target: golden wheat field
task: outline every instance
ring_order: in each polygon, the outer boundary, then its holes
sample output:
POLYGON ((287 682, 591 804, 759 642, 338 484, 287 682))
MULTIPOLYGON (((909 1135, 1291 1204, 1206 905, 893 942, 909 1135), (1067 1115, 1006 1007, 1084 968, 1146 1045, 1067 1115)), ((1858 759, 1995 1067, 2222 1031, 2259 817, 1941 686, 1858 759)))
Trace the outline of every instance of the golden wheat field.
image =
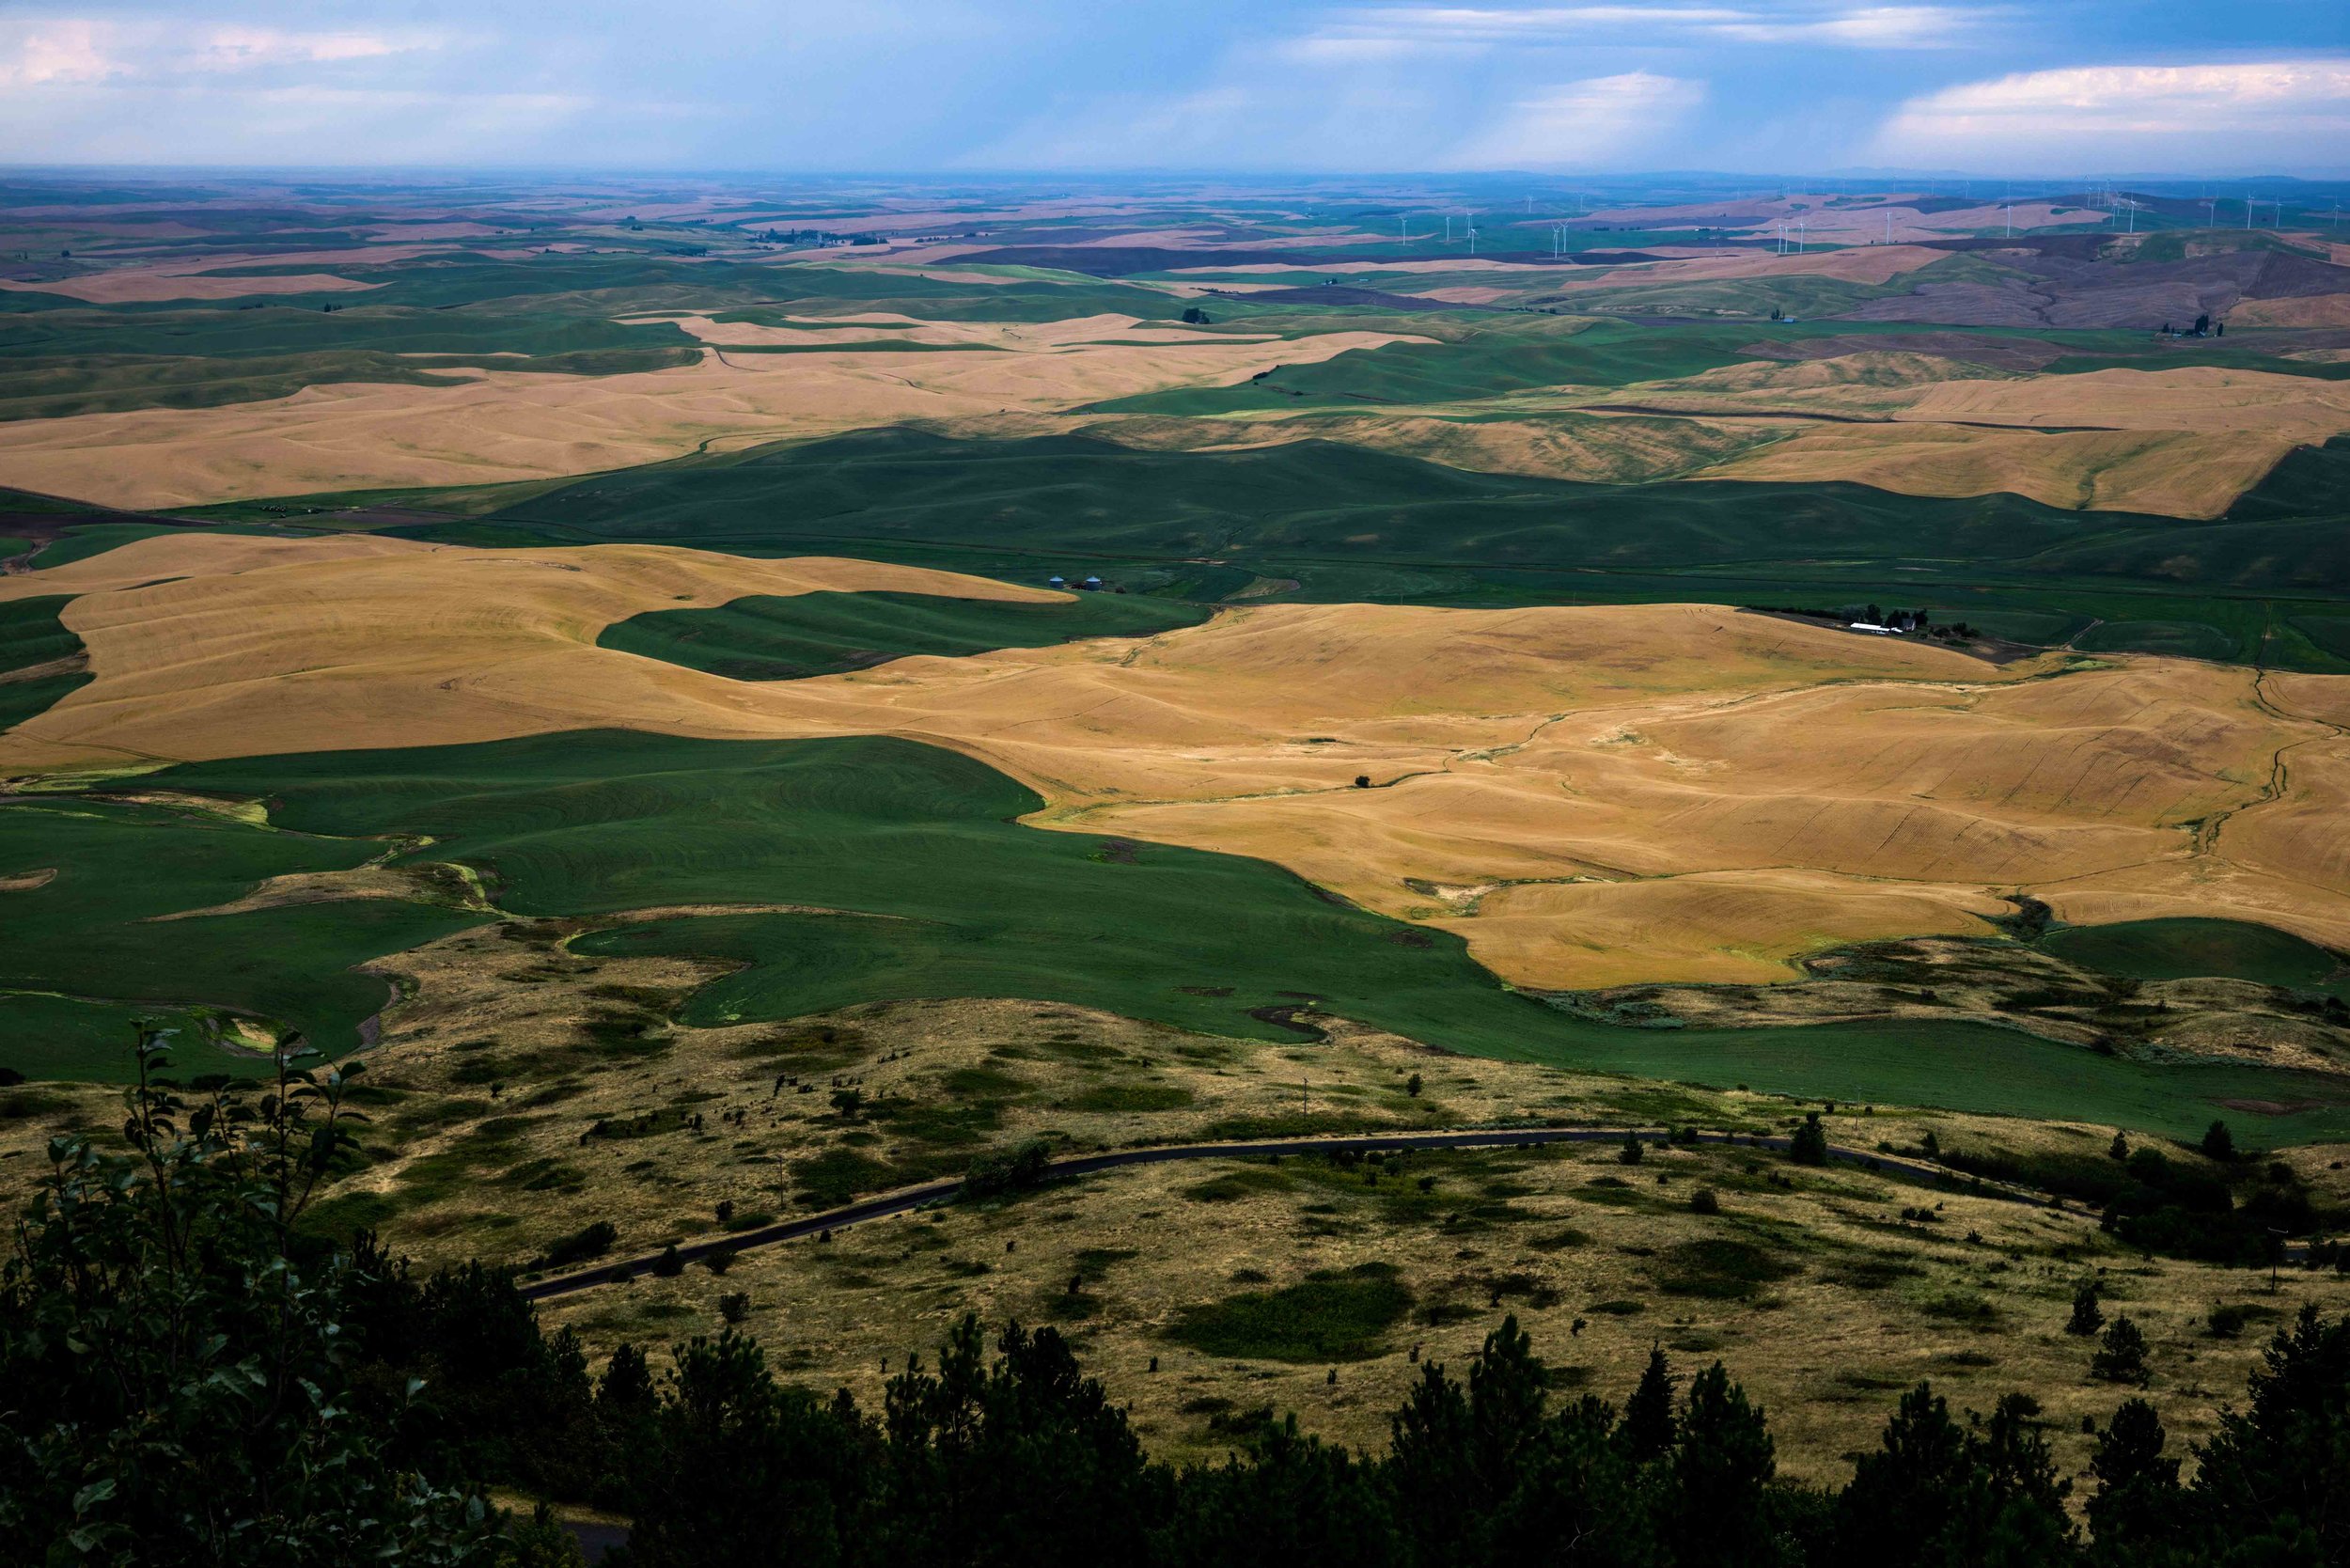
POLYGON ((2350 776, 2344 678, 2300 676, 2273 698, 2253 670, 2150 656, 2049 655, 2000 667, 1957 652, 1700 604, 1480 611, 1356 604, 1229 607, 1204 625, 1152 637, 898 661, 869 671, 775 683, 744 682, 594 645, 604 627, 635 613, 824 588, 1043 600, 1046 593, 919 569, 813 558, 764 562, 648 545, 487 551, 362 537, 294 541, 184 534, 139 541, 69 567, 0 579, 0 597, 77 592, 63 618, 86 645, 93 682, 0 739, 0 771, 105 770, 225 756, 472 742, 607 725, 707 737, 901 736, 954 747, 1023 779, 1045 797, 1037 823, 1264 856, 1373 909, 1457 931, 1496 973, 1534 987, 1772 977, 1795 954, 1878 934, 1980 932, 2007 892, 2031 892, 2070 919, 2236 912, 2333 944, 2350 942, 2350 866, 2336 832, 2350 776))
POLYGON ((1086 402, 1179 386, 1238 383, 1275 366, 1308 363, 1399 339, 1386 333, 1342 331, 1276 341, 1158 328, 1136 337, 1134 318, 1106 317, 972 335, 937 328, 930 337, 965 352, 853 350, 730 357, 715 343, 693 365, 599 377, 486 369, 451 387, 358 383, 309 386, 289 397, 208 408, 96 413, 0 424, 0 484, 130 508, 187 506, 242 498, 360 489, 495 482, 564 476, 655 462, 718 446, 826 434, 923 418, 1065 410, 1086 402))

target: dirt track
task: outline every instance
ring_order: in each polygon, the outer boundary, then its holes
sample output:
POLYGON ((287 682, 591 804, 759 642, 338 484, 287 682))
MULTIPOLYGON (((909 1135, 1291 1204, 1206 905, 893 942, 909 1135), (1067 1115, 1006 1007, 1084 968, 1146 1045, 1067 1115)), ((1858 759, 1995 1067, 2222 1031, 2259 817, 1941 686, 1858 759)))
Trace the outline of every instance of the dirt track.
MULTIPOLYGON (((1046 1180, 1065 1180, 1115 1168, 1182 1161, 1413 1150, 1530 1146, 1557 1143, 1620 1142, 1629 1134, 1658 1144, 1669 1140, 1670 1129, 1514 1127, 1179 1145, 1118 1151, 1055 1161, 1047 1168, 1046 1180)), ((802 1218, 675 1247, 673 1261, 682 1266, 727 1253, 822 1234, 867 1221, 901 1215, 959 1198, 964 1183, 949 1180, 904 1189, 802 1218)), ((624 1283, 664 1262, 664 1254, 647 1254, 522 1285, 525 1299, 543 1300, 603 1285, 624 1283)), ((1830 1145, 1829 1159, 1926 1180, 1949 1182, 1949 1170, 1922 1162, 1830 1145)), ((1783 1137, 1699 1132, 1696 1140, 1784 1151, 1791 1140, 1783 1137)), ((2039 1207, 2062 1208, 2061 1200, 2025 1189, 1977 1184, 2011 1200, 2039 1207)))

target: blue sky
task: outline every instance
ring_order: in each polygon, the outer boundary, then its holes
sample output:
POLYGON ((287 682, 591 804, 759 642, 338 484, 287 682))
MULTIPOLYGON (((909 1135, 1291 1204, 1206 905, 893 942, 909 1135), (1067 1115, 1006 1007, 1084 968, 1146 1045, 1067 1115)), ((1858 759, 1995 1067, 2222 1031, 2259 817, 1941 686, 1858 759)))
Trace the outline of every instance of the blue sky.
POLYGON ((2151 172, 2350 174, 2350 5, 2341 0, 2041 0, 2035 4, 1872 4, 1833 0, 1676 0, 1676 4, 1312 4, 1288 0, 705 0, 652 6, 604 0, 231 0, 60 6, 0 2, 0 163, 545 166, 787 171, 1616 171, 1705 168, 1775 177, 1872 166, 2053 179, 2151 172))

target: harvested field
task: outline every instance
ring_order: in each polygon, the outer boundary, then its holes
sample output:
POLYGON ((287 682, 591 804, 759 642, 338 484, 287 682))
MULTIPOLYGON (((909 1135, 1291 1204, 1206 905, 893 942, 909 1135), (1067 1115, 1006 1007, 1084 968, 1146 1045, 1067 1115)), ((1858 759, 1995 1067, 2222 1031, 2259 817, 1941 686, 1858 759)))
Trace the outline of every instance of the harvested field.
POLYGON ((1739 454, 1706 476, 1775 480, 1852 478, 1908 494, 1951 495, 2004 489, 2057 506, 2148 511, 2185 517, 2217 517, 2293 449, 2350 431, 2350 384, 2268 372, 2197 367, 2002 378, 1951 377, 1919 356, 1857 354, 1775 368, 1746 366, 1614 392, 1657 413, 1784 415, 1862 422, 1798 431, 1778 445, 1739 454))
MULTIPOLYGON (((1563 989, 1638 979, 1748 980, 1817 947, 1882 934, 1980 932, 2000 891, 2030 889, 2068 917, 2232 912, 2350 947, 2350 868, 2332 842, 2350 773, 2341 729, 2297 713, 2342 701, 2338 679, 2297 677, 2292 713, 2264 701, 2252 672, 2156 658, 2049 659, 1996 669, 1953 651, 1700 606, 1476 611, 1356 605, 1249 607, 1152 637, 901 661, 870 671, 754 685, 594 645, 607 625, 641 612, 825 588, 1044 600, 1042 592, 854 561, 757 561, 653 547, 479 552, 370 540, 300 542, 274 568, 258 541, 180 536, 141 541, 65 570, 149 584, 84 594, 62 616, 87 646, 95 680, 0 740, 0 768, 21 772, 306 750, 474 742, 605 726, 724 738, 881 734, 948 745, 1035 786, 1048 800, 1039 824, 1264 856, 1372 909, 1458 930, 1480 960, 1515 982, 1563 989), (1420 889, 1524 883, 1465 908, 1420 889), (203 575, 208 549, 235 566, 203 575)), ((0 583, 11 594, 55 594, 49 572, 0 583)))
POLYGON ((1778 430, 1747 421, 1562 414, 1523 418, 1454 419, 1401 413, 1357 415, 1318 413, 1289 417, 1190 420, 1142 416, 1114 416, 1077 425, 1086 433, 1154 449, 1221 449, 1306 441, 1332 441, 1479 472, 1613 483, 1639 483, 1697 473, 1780 438, 1778 430))
POLYGON ((1840 425, 1794 431, 1777 441, 1737 452, 1696 477, 1789 482, 1854 480, 1908 495, 1960 496, 2002 490, 2066 509, 2150 512, 2195 518, 2218 518, 2299 443, 2247 433, 2213 434, 2182 431, 1998 430, 1905 421, 1892 424, 1840 425))
POLYGON ((487 370, 451 387, 349 384, 309 387, 290 397, 218 408, 80 415, 0 425, 0 484, 133 507, 184 506, 251 496, 538 478, 654 462, 712 446, 828 433, 918 418, 1062 409, 1174 386, 1240 383, 1263 370, 1400 340, 1387 333, 1339 332, 1272 342, 1170 333, 1135 343, 1110 317, 1074 339, 1044 332, 983 352, 854 351, 731 356, 714 348, 697 364, 668 369, 588 377, 487 370))

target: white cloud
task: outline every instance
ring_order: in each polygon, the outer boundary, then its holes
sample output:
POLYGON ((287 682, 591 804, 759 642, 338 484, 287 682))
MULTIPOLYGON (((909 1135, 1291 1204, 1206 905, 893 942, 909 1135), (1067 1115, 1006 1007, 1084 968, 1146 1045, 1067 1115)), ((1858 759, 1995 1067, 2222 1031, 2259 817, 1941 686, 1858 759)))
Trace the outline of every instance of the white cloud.
POLYGON ((1939 6, 1890 6, 1856 8, 1822 16, 1760 19, 1720 24, 1714 30, 1721 37, 1750 41, 1824 44, 1882 49, 1939 47, 1955 41, 1977 23, 1980 14, 1939 6))
POLYGON ((1453 149, 1442 162, 1447 167, 1482 170, 1586 167, 1620 159, 1668 139, 1702 102, 1705 90, 1702 83, 1640 71, 1559 84, 1520 100, 1476 136, 1453 149))
POLYGON ((1973 166, 2003 165, 2061 174, 2096 166, 2210 167, 2264 162, 2274 166, 2307 164, 2313 153, 2329 150, 2339 163, 2350 133, 2350 57, 2182 65, 2113 65, 2029 72, 1951 87, 1910 101, 1879 132, 1874 155, 1887 160, 1973 166))
POLYGON ((354 31, 302 31, 243 25, 156 21, 101 22, 77 19, 24 18, 0 22, 0 87, 31 88, 135 79, 162 80, 283 67, 332 65, 441 48, 446 40, 434 34, 354 31))
POLYGON ((186 61, 193 70, 233 71, 266 65, 327 63, 378 57, 435 45, 415 39, 397 39, 384 35, 353 32, 295 33, 274 28, 219 27, 198 35, 186 61))
POLYGON ((1489 48, 1505 43, 1567 45, 1601 37, 1625 43, 1723 42, 1803 43, 1878 49, 1929 47, 1953 42, 1991 10, 1938 5, 1835 6, 1582 5, 1514 7, 1454 7, 1405 5, 1339 11, 1310 36, 1311 40, 1338 43, 1489 48))
POLYGON ((1273 46, 1273 53, 1281 59, 1312 67, 1349 67, 1405 60, 1422 55, 1430 46, 1409 38, 1371 35, 1355 36, 1339 32, 1321 32, 1280 41, 1273 46))

